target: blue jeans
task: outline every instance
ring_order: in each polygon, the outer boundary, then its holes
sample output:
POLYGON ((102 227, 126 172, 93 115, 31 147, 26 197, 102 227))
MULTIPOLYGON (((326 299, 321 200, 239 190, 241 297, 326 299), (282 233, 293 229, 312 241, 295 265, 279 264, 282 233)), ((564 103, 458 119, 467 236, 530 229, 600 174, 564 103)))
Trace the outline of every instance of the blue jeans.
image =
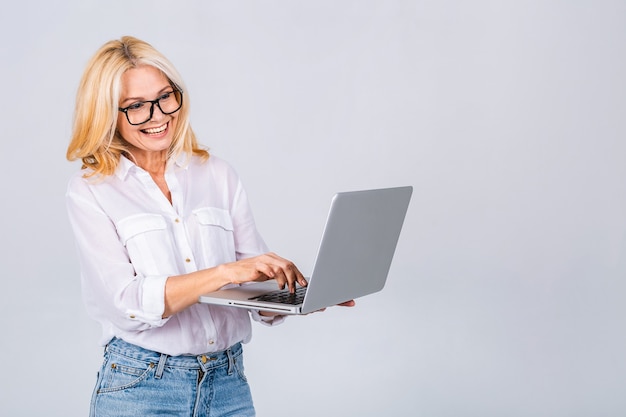
POLYGON ((91 401, 91 417, 152 416, 158 415, 198 417, 241 416, 255 416, 250 390, 244 372, 241 343, 236 344, 226 351, 196 356, 170 356, 141 348, 116 338, 111 341, 105 350, 104 360, 91 401))

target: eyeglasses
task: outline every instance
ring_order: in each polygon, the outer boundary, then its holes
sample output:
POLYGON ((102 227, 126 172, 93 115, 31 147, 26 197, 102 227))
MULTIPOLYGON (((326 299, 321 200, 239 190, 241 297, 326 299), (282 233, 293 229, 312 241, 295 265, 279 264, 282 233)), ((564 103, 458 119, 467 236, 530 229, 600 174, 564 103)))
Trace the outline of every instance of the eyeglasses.
POLYGON ((177 89, 173 89, 173 91, 166 92, 160 95, 157 99, 144 101, 136 102, 125 108, 119 108, 119 111, 125 113, 128 122, 132 125, 140 125, 149 121, 153 116, 155 103, 163 114, 168 115, 175 113, 182 107, 183 99, 183 94, 181 90, 177 89))

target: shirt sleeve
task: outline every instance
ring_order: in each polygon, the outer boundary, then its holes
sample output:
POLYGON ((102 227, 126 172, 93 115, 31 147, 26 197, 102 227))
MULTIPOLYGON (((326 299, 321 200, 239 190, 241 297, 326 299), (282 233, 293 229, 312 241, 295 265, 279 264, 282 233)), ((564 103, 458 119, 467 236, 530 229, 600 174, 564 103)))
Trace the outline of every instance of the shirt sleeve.
POLYGON ((167 276, 153 276, 147 277, 136 274, 125 248, 119 237, 114 224, 97 202, 84 179, 75 178, 70 182, 66 195, 66 202, 69 220, 74 233, 81 268, 81 285, 86 309, 93 318, 102 323, 108 323, 122 330, 135 332, 163 326, 168 320, 162 318, 164 311, 164 292, 167 276))

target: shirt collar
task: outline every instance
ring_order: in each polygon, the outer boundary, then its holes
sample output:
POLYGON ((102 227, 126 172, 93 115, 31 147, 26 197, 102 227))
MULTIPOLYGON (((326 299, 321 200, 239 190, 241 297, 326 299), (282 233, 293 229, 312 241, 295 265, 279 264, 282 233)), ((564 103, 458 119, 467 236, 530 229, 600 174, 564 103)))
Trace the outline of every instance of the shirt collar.
MULTIPOLYGON (((125 156, 121 154, 120 160, 115 172, 116 176, 123 181, 132 173, 130 172, 135 172, 139 167, 133 162, 125 156)), ((178 167, 186 170, 188 166, 191 159, 186 153, 182 153, 175 158, 171 158, 168 162, 166 169, 167 172, 174 164, 178 167)))

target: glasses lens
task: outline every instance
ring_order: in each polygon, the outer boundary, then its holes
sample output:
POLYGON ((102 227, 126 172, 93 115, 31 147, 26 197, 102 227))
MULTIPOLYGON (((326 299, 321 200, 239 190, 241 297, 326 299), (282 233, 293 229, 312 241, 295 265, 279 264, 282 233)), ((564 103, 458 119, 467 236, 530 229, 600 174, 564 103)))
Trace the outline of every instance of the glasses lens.
POLYGON ((138 102, 127 108, 126 114, 129 122, 135 125, 144 123, 151 118, 151 111, 152 103, 148 102, 138 102))
POLYGON ((177 111, 181 108, 182 104, 182 95, 180 91, 176 90, 163 94, 158 100, 158 104, 161 110, 165 114, 171 114, 177 111))

